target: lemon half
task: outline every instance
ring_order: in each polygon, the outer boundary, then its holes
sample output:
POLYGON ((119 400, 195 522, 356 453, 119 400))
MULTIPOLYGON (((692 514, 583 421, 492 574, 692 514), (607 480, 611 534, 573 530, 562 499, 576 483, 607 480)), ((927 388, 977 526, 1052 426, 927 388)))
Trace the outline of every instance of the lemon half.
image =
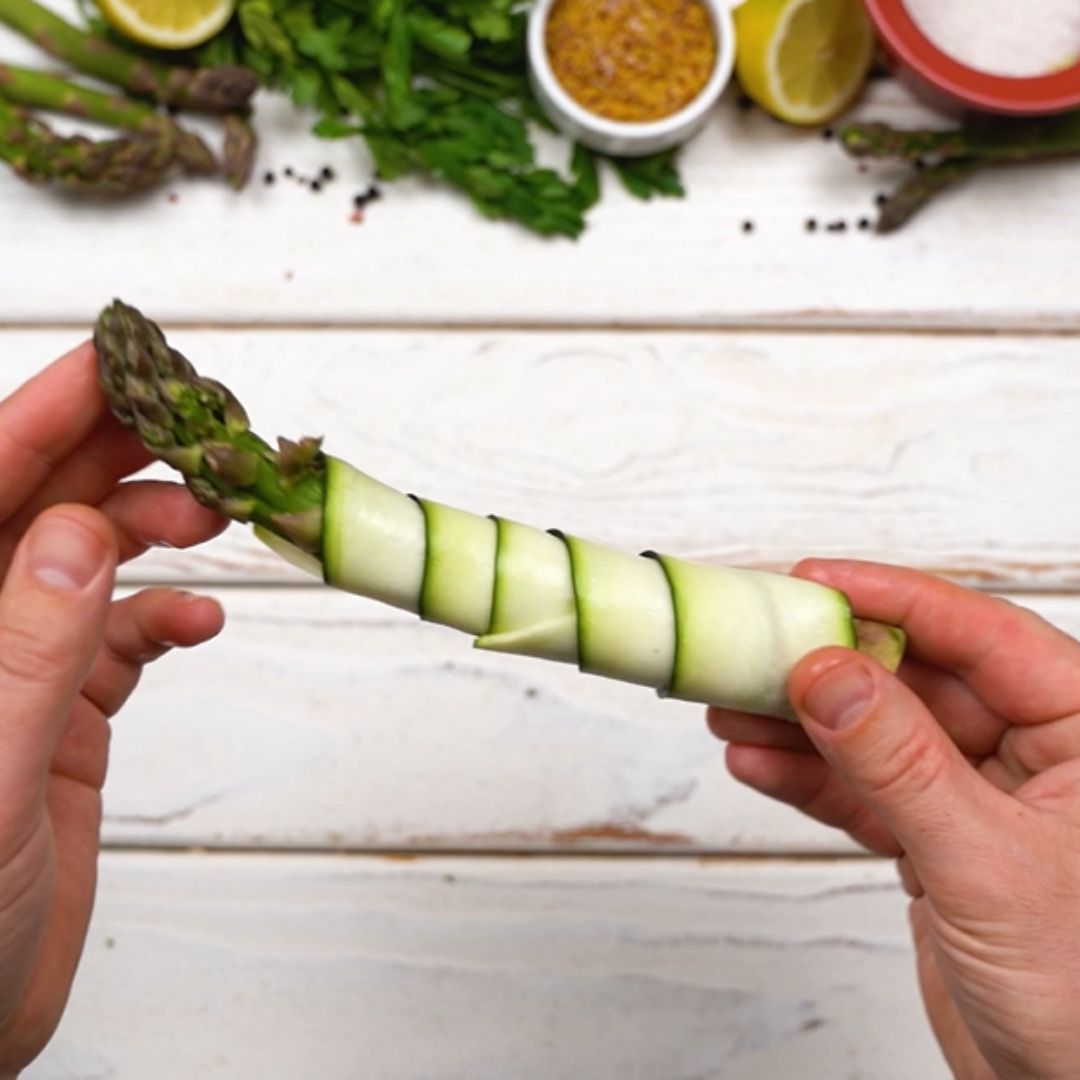
POLYGON ((141 44, 162 49, 185 49, 203 43, 223 29, 235 10, 236 0, 98 0, 98 7, 111 26, 125 36, 141 44))
POLYGON ((874 55, 874 34, 860 0, 748 0, 734 11, 737 33, 736 72, 745 92, 770 113, 792 124, 813 125, 828 122, 846 109, 861 91, 874 55))

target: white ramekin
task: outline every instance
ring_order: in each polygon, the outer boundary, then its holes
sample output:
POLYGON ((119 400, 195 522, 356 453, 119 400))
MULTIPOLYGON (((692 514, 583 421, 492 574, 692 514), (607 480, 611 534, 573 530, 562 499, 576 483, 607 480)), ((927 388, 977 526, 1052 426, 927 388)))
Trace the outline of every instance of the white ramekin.
POLYGON ((529 16, 528 35, 529 72, 533 91, 547 115, 564 134, 593 149, 616 156, 643 156, 669 149, 689 139, 703 124, 731 78, 735 57, 735 30, 732 12, 743 0, 700 0, 712 19, 717 43, 716 63, 711 76, 703 89, 687 106, 670 116, 651 122, 622 122, 601 117, 583 107, 566 92, 556 78, 550 64, 545 44, 545 27, 554 0, 536 0, 529 16))

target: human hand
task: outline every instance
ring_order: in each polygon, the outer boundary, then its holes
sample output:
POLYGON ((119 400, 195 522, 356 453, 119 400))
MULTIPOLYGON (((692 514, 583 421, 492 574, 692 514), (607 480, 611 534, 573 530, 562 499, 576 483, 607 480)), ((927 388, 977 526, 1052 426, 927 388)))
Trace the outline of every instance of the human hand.
POLYGON ((206 540, 225 527, 221 519, 197 504, 184 488, 172 484, 121 480, 150 461, 139 440, 113 421, 97 388, 93 348, 87 343, 53 364, 0 405, 0 751, 0 1079, 14 1077, 42 1050, 60 1020, 85 938, 95 890, 102 790, 107 764, 109 721, 134 689, 143 666, 175 645, 191 646, 216 635, 223 619, 217 603, 168 589, 149 589, 121 601, 110 602, 116 563, 138 556, 150 545, 188 546, 206 540))
POLYGON ((846 592, 857 615, 904 627, 910 649, 896 678, 857 652, 821 649, 798 664, 787 688, 802 725, 710 709, 709 726, 728 745, 727 766, 739 781, 844 831, 873 852, 897 858, 902 882, 912 898, 910 913, 921 990, 933 1030, 955 1075, 965 1080, 1063 1080, 1080 1076, 1080 644, 1024 609, 914 571, 858 562, 806 561, 794 573, 846 592))

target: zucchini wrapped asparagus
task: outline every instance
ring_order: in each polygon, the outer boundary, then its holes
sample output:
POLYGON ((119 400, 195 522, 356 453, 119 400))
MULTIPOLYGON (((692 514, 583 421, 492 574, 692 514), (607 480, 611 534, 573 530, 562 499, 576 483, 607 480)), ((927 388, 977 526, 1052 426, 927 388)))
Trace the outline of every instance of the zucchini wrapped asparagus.
POLYGON ((319 439, 279 440, 275 449, 252 432, 244 410, 228 388, 199 374, 165 339, 158 326, 118 300, 102 312, 95 330, 100 382, 113 412, 161 459, 181 472, 197 500, 234 520, 253 524, 257 536, 277 553, 335 587, 387 603, 473 635, 479 648, 577 664, 582 671, 654 688, 660 695, 776 716, 792 716, 784 687, 793 665, 807 653, 826 644, 858 648, 895 670, 905 646, 900 630, 853 618, 846 596, 824 586, 778 574, 695 564, 651 551, 639 557, 581 539, 502 518, 479 516, 397 491, 323 451, 319 439))

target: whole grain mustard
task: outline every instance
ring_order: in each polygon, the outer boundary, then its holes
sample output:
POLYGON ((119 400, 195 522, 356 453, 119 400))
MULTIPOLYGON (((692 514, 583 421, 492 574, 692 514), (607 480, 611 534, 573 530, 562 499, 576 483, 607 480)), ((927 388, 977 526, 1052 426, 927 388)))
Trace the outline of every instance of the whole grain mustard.
POLYGON ((713 22, 700 0, 555 0, 545 28, 545 43, 553 74, 566 92, 583 107, 602 117, 621 122, 648 122, 668 117, 685 107, 704 89, 716 64, 717 44, 713 22))

